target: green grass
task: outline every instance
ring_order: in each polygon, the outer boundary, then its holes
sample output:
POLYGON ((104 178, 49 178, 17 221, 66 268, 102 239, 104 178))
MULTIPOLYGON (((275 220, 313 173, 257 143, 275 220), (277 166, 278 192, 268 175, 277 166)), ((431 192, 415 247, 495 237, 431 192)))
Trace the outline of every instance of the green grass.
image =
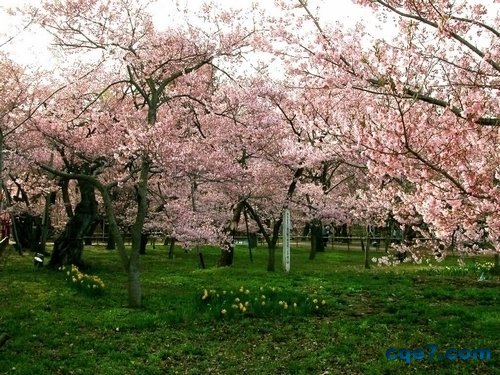
MULTIPOLYGON (((499 276, 480 281, 472 265, 491 260, 479 258, 467 259, 471 272, 437 272, 424 266, 406 265, 390 268, 374 267, 370 270, 363 270, 363 257, 360 251, 328 251, 309 262, 306 249, 292 249, 291 274, 265 272, 267 251, 259 248, 253 251, 254 262, 250 263, 245 247, 237 247, 234 267, 221 269, 215 267, 219 251, 209 248, 204 250, 207 269, 199 270, 196 254, 176 249, 176 258, 169 261, 165 247, 158 246, 141 259, 145 308, 135 311, 127 308, 126 276, 120 267, 118 254, 97 247, 85 249, 84 256, 90 267, 85 273, 99 277, 106 284, 102 295, 92 296, 68 285, 63 272, 43 270, 33 272, 31 255, 10 254, 0 269, 0 333, 6 332, 12 337, 0 351, 0 374, 287 374, 499 374, 500 335, 499 276), (222 305, 210 308, 200 300, 205 291, 238 291, 242 286, 255 298, 264 289, 276 288, 275 302, 284 299, 304 302, 309 296, 318 295, 327 302, 319 315, 306 309, 292 315, 278 308, 254 313, 220 315, 218 310, 222 305), (436 343, 441 354, 448 348, 491 348, 491 361, 412 361, 409 365, 400 360, 390 361, 385 358, 386 348, 416 348, 436 343)), ((441 266, 456 267, 456 260, 449 258, 441 266)))

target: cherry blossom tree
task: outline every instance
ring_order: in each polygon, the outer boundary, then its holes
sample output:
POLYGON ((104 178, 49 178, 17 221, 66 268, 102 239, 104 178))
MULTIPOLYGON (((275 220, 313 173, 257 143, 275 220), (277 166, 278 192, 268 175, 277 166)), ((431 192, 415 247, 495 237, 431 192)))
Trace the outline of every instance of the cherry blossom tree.
MULTIPOLYGON (((5 159, 6 150, 10 148, 6 143, 6 138, 19 127, 18 118, 24 114, 21 108, 27 94, 22 78, 23 74, 22 69, 13 62, 5 55, 1 52, 0 57, 0 151, 0 194, 2 197, 0 204, 0 209, 5 209, 5 203, 3 198, 5 189, 5 177, 4 173, 5 159)), ((8 239, 2 238, 2 247, 8 243, 8 239)), ((3 225, 8 224, 4 221, 3 225)))
MULTIPOLYGON (((80 137, 94 152, 104 145, 104 154, 110 153, 105 144, 111 139, 111 146, 117 145, 111 158, 91 159, 93 167, 85 171, 62 171, 44 164, 43 168, 51 173, 67 179, 75 179, 82 183, 90 185, 101 193, 111 230, 129 278, 129 304, 134 307, 142 305, 138 266, 141 237, 148 210, 148 194, 149 180, 157 165, 159 147, 157 137, 176 124, 201 97, 210 94, 213 74, 222 58, 237 59, 254 31, 254 27, 244 28, 238 23, 231 27, 230 19, 224 15, 215 22, 216 27, 209 32, 189 25, 159 32, 154 27, 147 9, 140 1, 46 2, 38 15, 42 26, 52 34, 61 51, 75 53, 76 61, 67 55, 73 80, 80 75, 90 91, 79 97, 80 105, 74 107, 74 113, 65 113, 62 121, 84 133, 88 130, 88 134, 80 137), (120 184, 122 180, 133 183, 136 194, 136 213, 132 228, 132 251, 128 254, 124 248, 114 211, 109 189, 120 184), (125 166, 127 171, 117 178, 115 174, 103 172, 109 164, 125 166), (116 102, 121 112, 107 111, 103 114, 99 107, 108 100, 116 102), (115 121, 124 132, 125 142, 119 145, 114 144, 117 139, 113 137, 115 121), (113 127, 113 133, 107 137, 103 133, 106 126, 113 127), (96 141, 93 132, 101 133, 103 142, 96 141), (91 122, 82 124, 81 119, 90 116, 91 122), (101 115, 107 120, 96 120, 101 115)), ((82 145, 74 146, 73 156, 81 153, 82 145)))
MULTIPOLYGON (((35 171, 32 165, 21 163, 16 151, 23 147, 23 141, 30 121, 33 117, 61 88, 46 88, 39 76, 15 63, 7 55, 0 51, 0 74, 1 78, 0 89, 0 191, 2 196, 1 209, 5 210, 2 215, 4 222, 8 212, 12 217, 13 234, 20 252, 24 246, 35 250, 44 251, 44 245, 48 228, 48 221, 45 217, 40 220, 44 223, 41 227, 41 239, 32 238, 32 221, 38 219, 43 211, 43 199, 47 200, 52 193, 51 188, 52 183, 44 176, 35 171)), ((45 201, 47 209, 49 204, 45 201)), ((9 224, 5 222, 4 227, 9 224)))
POLYGON ((410 1, 358 1, 362 5, 370 6, 382 20, 394 17, 399 28, 393 40, 371 38, 361 24, 353 32, 334 25, 323 25, 305 1, 299 0, 296 7, 286 9, 295 16, 293 26, 280 24, 275 33, 288 43, 281 56, 293 56, 293 60, 283 57, 287 64, 290 80, 310 91, 314 90, 325 101, 322 110, 325 128, 343 138, 343 142, 365 158, 368 169, 374 179, 391 180, 396 187, 393 201, 402 202, 393 206, 394 214, 404 223, 404 212, 409 206, 425 221, 427 234, 443 247, 453 246, 494 247, 498 251, 499 188, 498 179, 499 154, 498 149, 498 76, 499 36, 497 28, 499 16, 494 7, 487 8, 479 3, 422 2, 410 1))

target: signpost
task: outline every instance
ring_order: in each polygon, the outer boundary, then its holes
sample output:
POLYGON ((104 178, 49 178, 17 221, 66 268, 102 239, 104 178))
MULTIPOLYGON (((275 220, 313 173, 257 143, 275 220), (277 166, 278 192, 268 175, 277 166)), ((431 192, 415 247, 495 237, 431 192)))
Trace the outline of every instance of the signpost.
POLYGON ((283 223, 282 221, 283 229, 283 266, 284 270, 288 273, 290 269, 290 228, 291 224, 290 217, 290 212, 288 208, 285 208, 283 212, 283 223))

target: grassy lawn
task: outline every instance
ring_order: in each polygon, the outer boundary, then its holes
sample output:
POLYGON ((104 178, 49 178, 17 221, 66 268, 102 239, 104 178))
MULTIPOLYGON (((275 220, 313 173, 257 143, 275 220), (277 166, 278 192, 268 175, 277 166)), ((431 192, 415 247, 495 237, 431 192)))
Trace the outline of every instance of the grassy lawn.
MULTIPOLYGON (((90 266, 86 273, 100 277, 106 285, 102 296, 91 296, 76 289, 66 282, 64 272, 47 270, 33 271, 31 255, 10 254, 0 268, 0 333, 8 333, 11 338, 0 350, 0 374, 271 374, 500 374, 500 281, 498 276, 479 281, 477 272, 429 271, 425 266, 405 265, 395 268, 374 267, 364 271, 361 251, 328 251, 318 254, 316 260, 309 262, 306 248, 292 249, 291 274, 265 272, 267 250, 260 248, 253 251, 254 261, 250 263, 246 247, 237 247, 234 267, 223 269, 214 268, 219 252, 215 249, 204 249, 207 270, 199 270, 195 252, 187 253, 177 248, 175 260, 167 260, 167 249, 158 245, 142 258, 144 310, 127 309, 126 276, 120 267, 118 254, 98 247, 86 248, 84 257, 90 266), (247 314, 222 315, 200 302, 205 289, 238 293, 242 286, 253 296, 272 288, 283 295, 325 300, 319 313, 294 314, 279 309, 263 315, 247 314), (399 359, 391 361, 384 356, 388 348, 424 348, 426 344, 437 344, 437 354, 444 354, 447 348, 491 348, 491 360, 411 360, 410 364, 399 359)), ((456 266, 456 260, 450 258, 440 267, 456 266)), ((491 259, 467 259, 469 264, 491 259)))

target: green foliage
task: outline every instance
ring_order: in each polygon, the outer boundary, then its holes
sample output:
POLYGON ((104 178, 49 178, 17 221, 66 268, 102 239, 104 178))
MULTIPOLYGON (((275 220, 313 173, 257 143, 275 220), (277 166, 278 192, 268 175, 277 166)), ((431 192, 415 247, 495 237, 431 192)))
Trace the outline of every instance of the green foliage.
MULTIPOLYGON (((307 249, 293 247, 291 272, 266 273, 267 252, 265 248, 254 249, 252 264, 244 247, 237 247, 234 267, 216 268, 219 249, 204 248, 206 270, 199 269, 197 254, 176 249, 175 259, 167 259, 167 247, 157 246, 141 258, 145 309, 127 309, 126 275, 123 271, 117 253, 98 247, 84 249, 85 262, 91 266, 88 273, 106 281, 105 298, 98 298, 68 287, 61 272, 44 269, 34 272, 30 257, 11 254, 0 274, 0 332, 12 337, 0 350, 0 374, 162 375, 167 374, 414 374, 495 374, 500 365, 498 334, 500 330, 499 278, 495 275, 481 282, 475 272, 454 276, 432 271, 425 265, 405 264, 393 268, 379 267, 364 271, 362 251, 332 250, 317 254, 315 261, 309 261, 307 249), (492 351, 491 361, 417 361, 407 364, 400 361, 388 361, 384 355, 388 347, 415 348, 434 342, 440 349, 489 347, 492 351), (217 308, 210 311, 202 298, 205 289, 212 295, 222 291, 238 293, 238 298, 261 295, 260 287, 273 308, 266 312, 233 312, 233 316, 221 317, 217 308), (291 313, 290 303, 316 297, 327 302, 319 315, 306 309, 291 313), (288 310, 279 304, 279 300, 288 302, 288 310)), ((477 257, 464 260, 467 268, 490 259, 477 257)), ((458 260, 450 258, 435 267, 456 266, 458 260)))

